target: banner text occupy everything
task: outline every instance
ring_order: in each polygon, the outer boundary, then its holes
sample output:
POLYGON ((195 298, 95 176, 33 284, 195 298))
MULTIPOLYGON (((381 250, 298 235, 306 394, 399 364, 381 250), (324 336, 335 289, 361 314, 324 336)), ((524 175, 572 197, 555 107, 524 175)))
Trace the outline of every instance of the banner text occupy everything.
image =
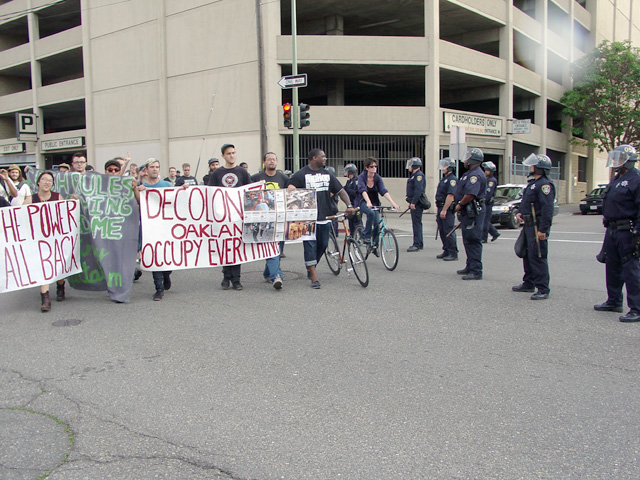
POLYGON ((185 188, 172 188, 148 189, 141 192, 142 243, 141 264, 143 269, 155 271, 210 267, 239 264, 272 257, 279 254, 278 243, 245 244, 242 239, 244 191, 263 188, 262 182, 237 188, 231 188, 196 186, 185 188))

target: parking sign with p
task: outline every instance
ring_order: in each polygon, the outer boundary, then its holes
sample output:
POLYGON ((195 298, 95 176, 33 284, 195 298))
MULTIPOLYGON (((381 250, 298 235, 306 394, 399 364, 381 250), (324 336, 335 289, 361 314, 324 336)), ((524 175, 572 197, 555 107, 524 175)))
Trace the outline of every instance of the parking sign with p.
POLYGON ((18 140, 27 141, 37 141, 37 116, 34 114, 30 114, 16 113, 16 136, 18 140))

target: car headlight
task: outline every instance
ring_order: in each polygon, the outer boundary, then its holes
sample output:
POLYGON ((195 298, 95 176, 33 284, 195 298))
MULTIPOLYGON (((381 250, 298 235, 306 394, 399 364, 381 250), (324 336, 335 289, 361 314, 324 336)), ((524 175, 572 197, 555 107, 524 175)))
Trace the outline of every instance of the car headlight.
POLYGON ((494 206, 492 210, 494 212, 505 212, 509 211, 509 207, 507 206, 494 206))
POLYGON ((587 203, 587 201, 585 200, 583 200, 578 203, 581 205, 586 205, 587 203))

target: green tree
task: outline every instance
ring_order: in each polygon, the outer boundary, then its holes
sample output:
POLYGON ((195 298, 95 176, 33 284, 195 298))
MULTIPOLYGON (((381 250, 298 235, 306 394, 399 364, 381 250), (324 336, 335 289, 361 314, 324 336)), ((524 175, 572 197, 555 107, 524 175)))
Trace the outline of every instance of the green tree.
POLYGON ((632 46, 629 41, 619 42, 610 42, 605 40, 591 52, 576 61, 572 67, 572 75, 574 82, 574 88, 563 95, 561 101, 564 106, 563 113, 574 120, 570 129, 575 137, 574 142, 596 147, 601 150, 610 150, 621 144, 639 145, 640 141, 640 50, 632 46))

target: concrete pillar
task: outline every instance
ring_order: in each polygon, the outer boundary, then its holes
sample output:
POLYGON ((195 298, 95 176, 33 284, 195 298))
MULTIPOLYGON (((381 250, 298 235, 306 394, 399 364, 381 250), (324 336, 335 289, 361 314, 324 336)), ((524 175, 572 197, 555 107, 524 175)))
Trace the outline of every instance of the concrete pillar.
POLYGON ((344 17, 340 15, 331 15, 326 17, 325 18, 325 31, 326 35, 344 35, 344 17))
POLYGON ((429 127, 425 140, 424 172, 427 179, 427 194, 429 198, 433 198, 439 178, 440 140, 441 121, 440 106, 440 92, 439 75, 440 71, 439 50, 439 2, 435 1, 425 0, 425 34, 427 38, 427 51, 428 57, 425 69, 425 107, 429 112, 429 127))
MULTIPOLYGON (((513 88, 514 34, 513 36, 513 0, 507 0, 505 3, 507 24, 501 28, 499 39, 499 52, 500 58, 506 62, 506 74, 505 83, 500 87, 499 110, 499 115, 506 118, 505 130, 511 129, 509 119, 513 118, 514 103, 513 88)), ((513 153, 513 135, 506 134, 505 151, 499 170, 502 178, 497 181, 508 182, 511 177, 510 166, 513 153)))
POLYGON ((328 87, 327 96, 327 101, 328 105, 334 105, 338 106, 345 105, 344 82, 344 78, 339 78, 334 80, 333 85, 328 87))

